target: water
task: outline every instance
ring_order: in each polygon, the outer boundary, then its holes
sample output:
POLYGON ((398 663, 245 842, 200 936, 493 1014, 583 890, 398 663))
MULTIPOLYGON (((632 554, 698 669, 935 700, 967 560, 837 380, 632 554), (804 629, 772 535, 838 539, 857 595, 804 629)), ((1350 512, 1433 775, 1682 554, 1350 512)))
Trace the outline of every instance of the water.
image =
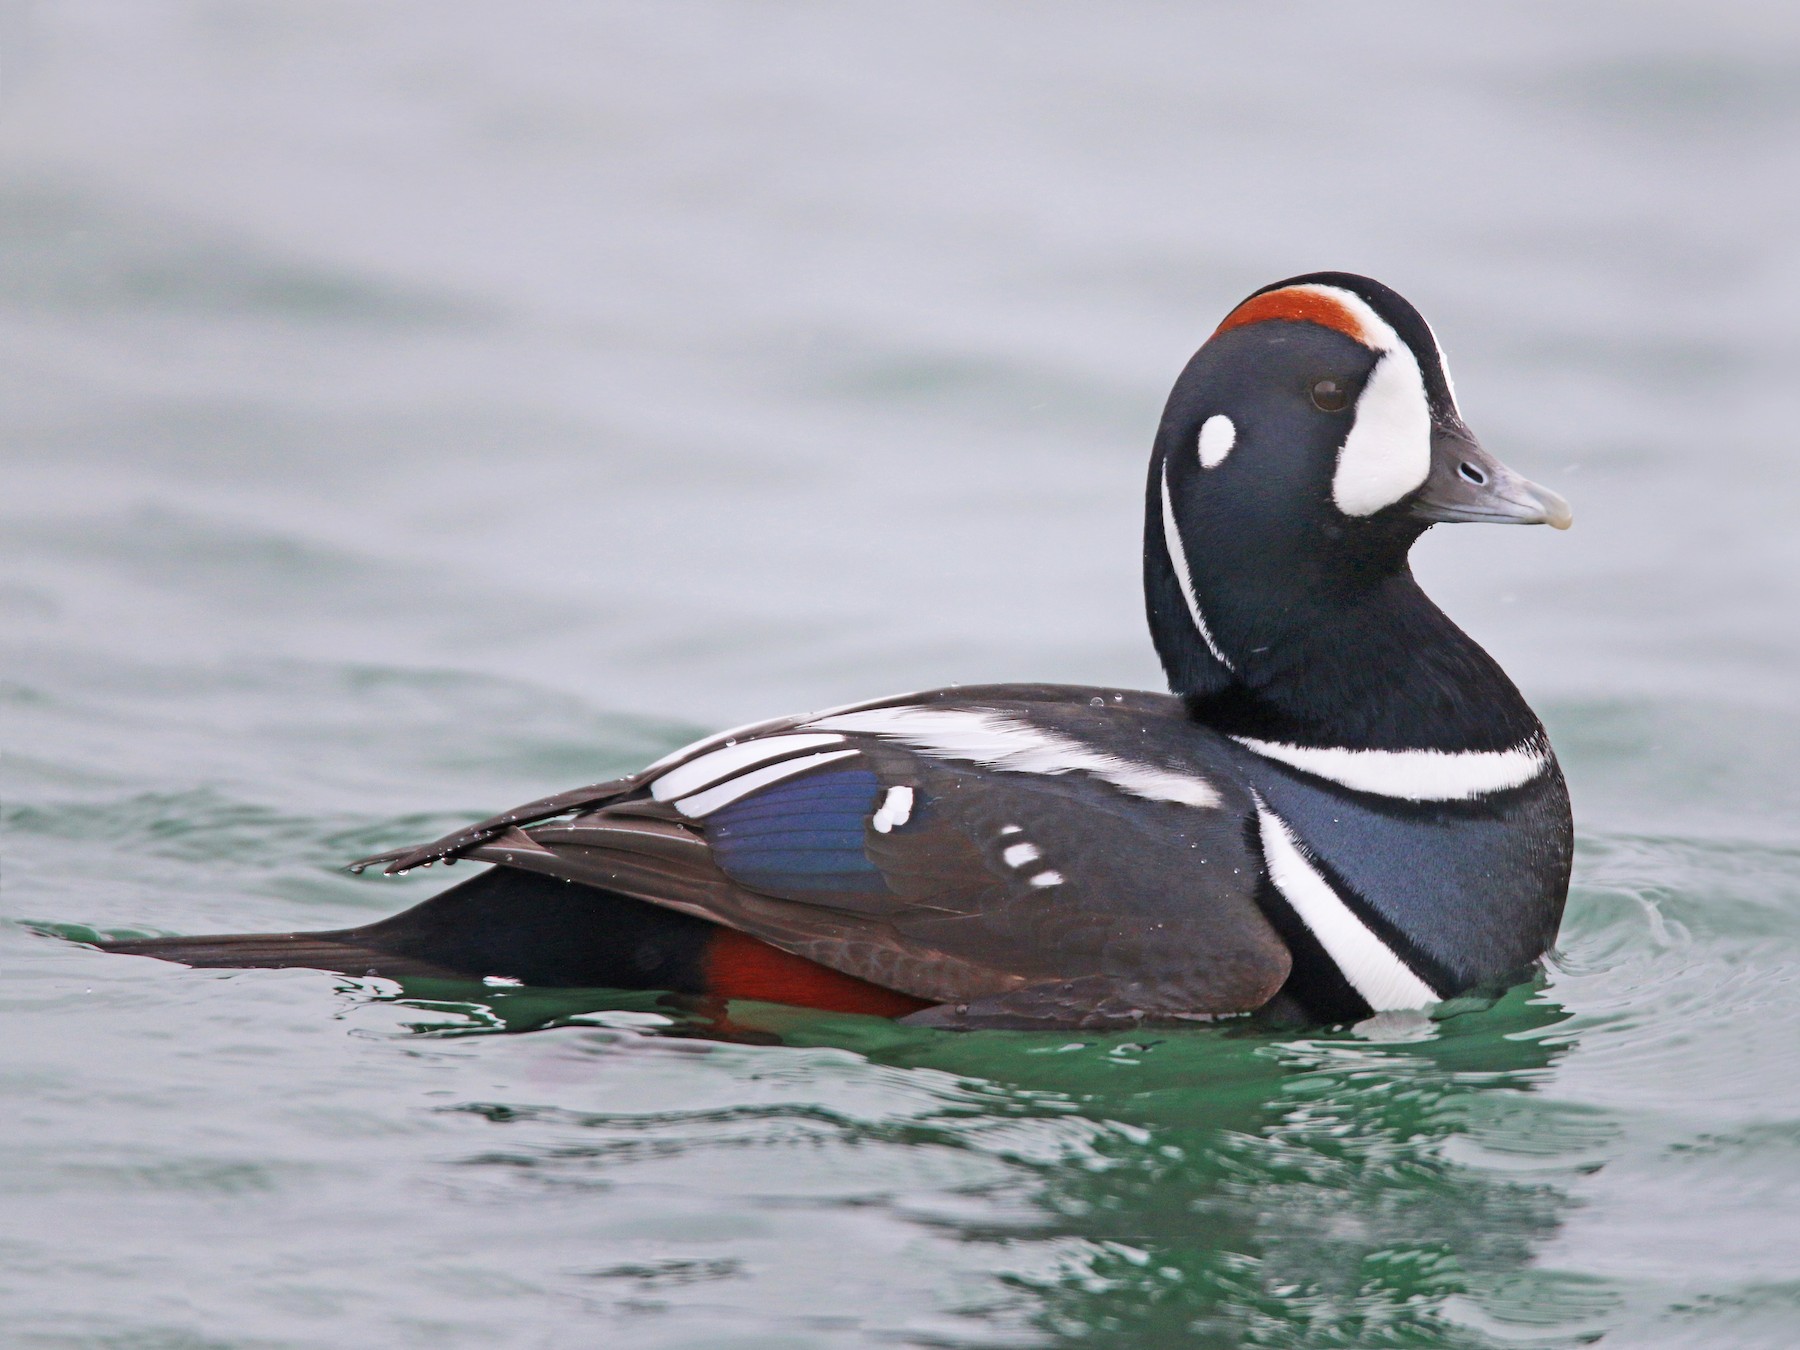
POLYGON ((1093 1347, 1791 1347, 1800 1310, 1800 985, 1796 985, 1800 623, 1793 373, 1800 354, 1800 26, 1788 6, 1066 5, 348 5, 135 1, 0 9, 0 379, 9 430, 0 517, 5 773, 0 1323, 17 1346, 1093 1347), (1575 531, 1437 530, 1417 555, 1427 586, 1505 663, 1546 716, 1573 783, 1580 839, 1568 924, 1543 978, 1498 1002, 1305 1037, 1235 1029, 1118 1036, 929 1035, 862 1020, 744 1007, 727 1042, 653 998, 366 981, 306 972, 191 972, 42 935, 337 927, 392 912, 443 883, 346 878, 334 864, 644 760, 710 727, 904 688, 1009 677, 1157 685, 1135 591, 1142 465, 1167 383, 1228 305, 1264 281, 1324 266, 1371 272, 1421 304, 1454 357, 1469 420, 1501 457, 1575 501, 1575 531))

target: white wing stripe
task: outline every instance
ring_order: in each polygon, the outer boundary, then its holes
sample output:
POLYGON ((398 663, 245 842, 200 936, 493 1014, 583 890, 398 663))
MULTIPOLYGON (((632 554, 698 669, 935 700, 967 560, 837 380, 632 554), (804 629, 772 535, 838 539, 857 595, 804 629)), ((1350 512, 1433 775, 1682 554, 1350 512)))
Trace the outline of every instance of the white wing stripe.
POLYGON ((794 752, 842 743, 843 737, 838 735, 777 735, 743 741, 702 755, 658 777, 651 786, 651 794, 659 802, 682 796, 737 773, 794 752))
POLYGON ((703 817, 754 791, 823 764, 859 754, 854 748, 809 755, 765 766, 743 774, 695 795, 683 798, 675 803, 676 809, 689 818, 703 817))
POLYGON ((1545 772, 1549 759, 1543 748, 1527 743, 1506 751, 1360 750, 1326 747, 1308 747, 1238 736, 1232 739, 1259 755, 1358 791, 1415 801, 1443 801, 1464 800, 1524 785, 1545 772))
POLYGON ((1093 749, 1067 736, 1037 728, 993 709, 945 709, 903 707, 873 709, 822 718, 805 724, 818 730, 882 736, 934 757, 979 763, 1000 771, 1052 775, 1083 771, 1137 797, 1207 808, 1218 808, 1222 799, 1211 783, 1197 776, 1134 762, 1093 749))
POLYGON ((1256 804, 1263 851, 1271 880, 1347 979, 1374 1011, 1421 1009, 1440 1001, 1438 995, 1357 917, 1305 857, 1287 826, 1258 799, 1256 804))
POLYGON ((774 718, 766 719, 710 734, 676 749, 647 765, 638 773, 642 776, 651 775, 690 758, 709 748, 747 739, 762 731, 771 730, 792 719, 774 718))

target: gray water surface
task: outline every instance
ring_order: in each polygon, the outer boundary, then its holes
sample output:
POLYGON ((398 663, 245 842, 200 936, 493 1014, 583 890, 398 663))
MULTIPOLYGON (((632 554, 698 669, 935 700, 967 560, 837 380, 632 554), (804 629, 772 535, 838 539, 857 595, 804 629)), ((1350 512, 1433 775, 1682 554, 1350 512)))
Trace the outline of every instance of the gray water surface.
POLYGON ((1790 1347, 1800 1340, 1800 790, 1800 444, 1800 22, 1790 5, 729 4, 119 2, 0 7, 0 637, 5 763, 0 992, 0 1341, 30 1347, 1277 1347, 1790 1347), (1235 300, 1276 277, 1330 266, 1375 274, 1420 304, 1453 358, 1464 412, 1492 450, 1574 501, 1575 530, 1438 529, 1415 555, 1428 589, 1512 671, 1549 723, 1575 792, 1580 851, 1565 933, 1540 979, 1497 1002, 1303 1037, 1229 1028, 1150 1036, 946 1036, 766 1007, 733 1010, 769 1044, 710 1041, 657 997, 399 984, 304 972, 197 972, 78 946, 83 934, 334 928, 392 913, 443 882, 344 877, 335 865, 555 789, 620 773, 711 727, 915 687, 1011 678, 1159 685, 1136 590, 1143 463, 1169 381, 1235 300))

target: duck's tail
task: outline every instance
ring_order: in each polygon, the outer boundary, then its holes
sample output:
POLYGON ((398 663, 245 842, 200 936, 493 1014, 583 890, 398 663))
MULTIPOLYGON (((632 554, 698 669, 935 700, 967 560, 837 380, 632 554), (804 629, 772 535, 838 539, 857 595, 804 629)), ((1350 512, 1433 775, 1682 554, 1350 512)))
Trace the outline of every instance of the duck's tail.
POLYGON ((596 888, 495 866, 399 914, 362 927, 320 932, 225 934, 104 941, 95 945, 108 952, 147 956, 197 967, 311 968, 360 976, 478 978, 496 975, 534 985, 685 988, 696 984, 698 972, 688 969, 716 929, 711 923, 596 888))
POLYGON ((197 967, 302 968, 395 978, 505 979, 533 986, 665 990, 723 998, 743 998, 894 1017, 925 1007, 924 1001, 840 973, 709 921, 596 887, 497 865, 391 918, 349 930, 276 934, 231 934, 102 941, 95 945, 108 952, 152 957, 197 967))
POLYGON ((199 968, 300 968, 396 978, 427 976, 463 978, 465 974, 431 962, 379 949, 359 940, 360 929, 337 932, 306 932, 271 934, 227 934, 97 941, 94 945, 106 952, 152 957, 199 968))

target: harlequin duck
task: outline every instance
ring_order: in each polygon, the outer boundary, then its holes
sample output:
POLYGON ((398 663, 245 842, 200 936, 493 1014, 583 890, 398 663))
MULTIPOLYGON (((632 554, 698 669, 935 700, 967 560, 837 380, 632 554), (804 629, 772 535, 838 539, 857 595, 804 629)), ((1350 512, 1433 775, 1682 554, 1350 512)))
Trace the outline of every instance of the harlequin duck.
POLYGON ((1518 975, 1554 940, 1571 872, 1572 828, 1566 786, 1541 723, 1497 664, 1423 595, 1408 566, 1409 548, 1435 522, 1571 523, 1562 498, 1513 474, 1481 448, 1460 417, 1445 360, 1429 325, 1394 291, 1362 276, 1319 272, 1269 285, 1234 308, 1177 379, 1155 440, 1146 495, 1144 578, 1149 624, 1172 694, 1039 684, 951 687, 763 722, 698 741, 628 777, 543 798, 428 844, 362 860, 394 872, 467 858, 496 866, 391 919, 347 931, 116 941, 104 947, 206 966, 308 966, 363 974, 492 976, 532 984, 670 989, 887 1015, 935 1026, 1105 1026, 1273 1010, 1328 1023, 1429 1004, 1518 975))

